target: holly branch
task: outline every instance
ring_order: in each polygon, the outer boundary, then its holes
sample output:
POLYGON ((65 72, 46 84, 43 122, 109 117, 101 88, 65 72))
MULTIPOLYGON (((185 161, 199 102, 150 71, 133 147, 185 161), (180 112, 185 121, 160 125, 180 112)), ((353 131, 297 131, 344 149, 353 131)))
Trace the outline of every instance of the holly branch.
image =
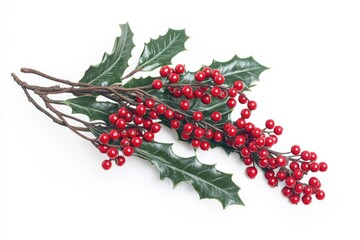
POLYGON ((82 138, 88 141, 108 157, 102 161, 102 169, 109 170, 114 163, 119 166, 123 166, 128 156, 135 155, 148 161, 159 170, 161 179, 169 178, 175 186, 181 182, 186 182, 192 185, 201 198, 213 198, 219 200, 224 208, 230 205, 243 203, 238 194, 239 188, 232 180, 232 175, 217 170, 215 166, 201 163, 196 156, 184 158, 175 154, 172 150, 172 145, 154 141, 155 134, 160 131, 162 125, 166 125, 179 135, 179 140, 189 142, 196 149, 205 151, 215 147, 221 147, 228 153, 235 152, 246 166, 246 173, 251 179, 256 177, 260 168, 270 186, 275 187, 283 183, 282 193, 296 205, 300 200, 305 204, 310 204, 313 195, 321 201, 326 195, 320 188, 321 184, 317 177, 310 177, 307 182, 303 182, 304 176, 311 172, 327 171, 327 164, 323 162, 317 163, 317 154, 306 150, 302 151, 298 145, 293 145, 290 151, 283 153, 272 149, 284 129, 271 119, 266 120, 265 128, 257 127, 250 119, 252 112, 257 109, 257 103, 246 96, 245 92, 254 86, 260 75, 266 68, 258 63, 252 58, 240 58, 236 56, 226 62, 213 61, 209 66, 203 66, 196 72, 187 71, 184 64, 178 64, 173 67, 169 66, 173 57, 184 49, 185 42, 188 38, 183 30, 169 29, 166 34, 145 44, 137 65, 125 75, 134 45, 132 40, 133 34, 127 23, 121 26, 122 35, 116 38, 112 54, 105 53, 101 62, 97 65, 90 67, 79 82, 60 79, 29 68, 22 68, 21 73, 33 74, 58 84, 48 87, 28 84, 13 73, 12 77, 23 90, 29 101, 38 109, 58 124, 66 127, 82 138), (159 77, 134 78, 138 72, 148 72, 159 68, 159 77), (240 117, 233 121, 231 117, 232 111, 239 103, 242 107, 240 117), (62 112, 58 106, 69 106, 72 110, 72 114, 62 112), (70 93, 75 97, 65 100, 59 96, 70 93), (90 120, 79 119, 76 114, 86 115, 90 120), (35 100, 34 95, 38 96, 42 104, 35 100))

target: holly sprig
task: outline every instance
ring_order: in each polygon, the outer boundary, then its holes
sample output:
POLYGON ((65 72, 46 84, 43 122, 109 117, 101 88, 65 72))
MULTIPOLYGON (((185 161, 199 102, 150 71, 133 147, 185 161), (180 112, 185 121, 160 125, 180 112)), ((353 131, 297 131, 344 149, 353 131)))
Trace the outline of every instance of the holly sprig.
POLYGON ((174 129, 182 141, 190 142, 195 149, 207 150, 216 147, 222 147, 227 153, 236 152, 246 166, 246 174, 253 179, 258 173, 258 168, 262 169, 270 186, 277 186, 281 181, 285 182, 282 192, 293 203, 298 203, 301 199, 303 203, 309 204, 314 194, 320 201, 326 195, 320 188, 320 181, 315 177, 311 177, 306 184, 301 181, 306 173, 326 170, 327 166, 325 162, 317 163, 317 154, 307 151, 301 151, 299 145, 294 145, 289 153, 281 153, 272 149, 282 131, 282 127, 277 125, 270 119, 266 121, 265 128, 261 129, 248 120, 257 106, 256 102, 247 98, 244 92, 254 86, 262 72, 268 69, 251 58, 240 58, 236 56, 225 62, 214 61, 208 66, 203 66, 196 72, 187 71, 184 65, 180 64, 170 67, 172 58, 185 49, 185 43, 188 38, 184 30, 169 29, 167 33, 146 43, 135 67, 130 69, 128 64, 132 50, 135 46, 133 42, 133 34, 128 24, 121 24, 121 36, 116 38, 112 53, 105 53, 100 63, 89 68, 79 82, 65 80, 53 77, 33 69, 21 68, 22 73, 31 73, 61 84, 61 86, 44 87, 31 85, 23 81, 16 75, 12 74, 15 81, 21 86, 30 102, 59 125, 65 126, 84 139, 92 143, 102 153, 107 154, 108 159, 102 161, 102 167, 108 171, 114 163, 120 166, 124 165, 128 156, 134 155, 149 162, 159 170, 161 179, 169 178, 175 186, 181 182, 186 182, 192 185, 201 198, 213 198, 219 200, 224 208, 230 205, 243 203, 238 194, 239 188, 232 180, 231 174, 221 172, 213 165, 202 164, 195 156, 185 158, 177 155, 172 150, 172 145, 154 141, 155 134, 160 131, 162 124, 174 129), (237 102, 245 106, 241 112, 241 116, 235 122, 231 118, 231 113, 237 102), (135 73, 152 71, 159 68, 159 77, 135 77, 135 73), (59 105, 69 106, 72 110, 73 115, 57 110, 59 105), (65 101, 55 97, 69 92, 75 96, 65 101), (39 96, 45 104, 45 107, 36 102, 30 92, 39 96), (89 121, 78 118, 74 114, 81 114, 88 116, 89 121), (99 100, 99 95, 108 100, 99 100))

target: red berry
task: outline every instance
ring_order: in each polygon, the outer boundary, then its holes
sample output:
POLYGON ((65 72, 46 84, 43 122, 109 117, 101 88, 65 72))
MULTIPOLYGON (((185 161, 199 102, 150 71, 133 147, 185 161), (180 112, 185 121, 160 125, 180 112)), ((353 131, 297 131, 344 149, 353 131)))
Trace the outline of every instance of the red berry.
POLYGON ((276 177, 272 177, 268 179, 268 184, 272 187, 276 187, 278 184, 278 179, 276 177))
POLYGON ((274 131, 275 134, 277 135, 281 135, 283 131, 283 128, 280 126, 275 126, 274 131))
POLYGON ((227 95, 227 92, 225 91, 221 91, 217 97, 220 99, 224 99, 227 95))
POLYGON ((193 114, 193 119, 196 121, 201 121, 203 119, 203 115, 202 112, 198 111, 195 111, 193 114))
POLYGON ((245 130, 248 132, 252 132, 252 131, 255 127, 255 125, 253 123, 249 122, 245 124, 245 130))
POLYGON ((236 105, 236 100, 233 98, 229 98, 227 102, 228 109, 229 108, 234 108, 236 105))
POLYGON ((191 87, 189 85, 185 85, 184 87, 183 85, 181 92, 182 90, 182 92, 185 96, 191 94, 192 90, 193 91, 191 87))
POLYGON ((125 156, 129 156, 133 155, 134 151, 133 147, 129 146, 125 146, 122 151, 123 151, 123 152, 125 156))
POLYGON ((244 83, 242 81, 238 80, 239 81, 235 81, 233 85, 236 90, 237 88, 237 91, 242 91, 244 88, 244 83))
POLYGON ((183 128, 183 131, 186 133, 191 133, 193 131, 194 127, 191 123, 186 123, 183 128))
POLYGON ((310 169, 310 164, 306 162, 302 162, 304 163, 301 163, 301 168, 304 172, 308 172, 310 169))
POLYGON ((205 138, 210 139, 212 139, 214 135, 213 130, 211 129, 207 129, 205 133, 205 138))
POLYGON ((243 94, 240 94, 238 98, 239 103, 244 104, 248 101, 247 97, 243 94))
POLYGON ((302 202, 306 205, 310 204, 312 200, 312 199, 311 195, 304 195, 302 198, 302 202))
POLYGON ((304 175, 302 170, 298 169, 294 170, 292 174, 295 179, 297 180, 301 180, 303 176, 304 175))
POLYGON ((218 85, 220 85, 224 83, 225 82, 225 78, 221 75, 217 75, 214 79, 214 83, 218 85))
POLYGON ((321 190, 317 190, 315 195, 318 200, 323 200, 325 197, 325 192, 321 190))
POLYGON ((214 69, 215 70, 212 70, 211 77, 213 80, 216 76, 221 75, 220 71, 218 69, 214 69))
POLYGON ((109 133, 110 138, 113 140, 118 140, 120 137, 120 132, 118 130, 114 129, 112 129, 109 133))
POLYGON ((226 127, 226 124, 224 128, 224 129, 228 136, 233 137, 237 134, 237 130, 236 127, 235 127, 231 124, 230 123, 228 127, 226 127))
POLYGON ((111 168, 112 164, 113 163, 109 160, 104 160, 102 163, 102 168, 105 170, 109 170, 111 168))
POLYGON ((154 133, 158 133, 161 129, 161 125, 158 123, 153 123, 153 125, 151 127, 151 131, 154 133))
POLYGON ((211 76, 212 70, 210 67, 204 67, 202 71, 203 72, 204 72, 206 78, 211 76))
POLYGON ((175 119, 173 119, 172 121, 171 119, 170 126, 171 128, 176 130, 177 129, 180 127, 180 121, 175 119))
POLYGON ((258 151, 258 154, 260 158, 266 158, 269 154, 269 153, 266 149, 262 149, 258 151))
POLYGON ((316 161, 317 159, 317 154, 314 152, 310 152, 310 161, 316 161))
POLYGON ((245 108, 246 109, 242 109, 241 113, 241 117, 244 119, 246 119, 250 118, 251 114, 251 111, 249 109, 245 108))
POLYGON ((319 180, 315 177, 311 177, 308 182, 309 182, 309 185, 313 187, 317 188, 320 184, 319 180))
POLYGON ((167 77, 172 71, 170 67, 168 66, 163 66, 160 70, 160 75, 163 77, 167 77))
POLYGON ((108 146, 104 145, 100 145, 99 144, 98 149, 101 153, 106 153, 109 148, 108 146))
POLYGON ((240 146, 244 145, 245 141, 246 140, 244 136, 240 135, 236 136, 233 142, 233 146, 236 148, 240 147, 240 146))
POLYGON ((153 124, 153 120, 148 118, 147 118, 143 120, 143 127, 147 130, 149 130, 153 124))
POLYGON ((110 136, 106 133, 102 133, 99 137, 98 139, 100 143, 101 142, 103 144, 107 144, 110 140, 110 136))
POLYGON ((195 129, 193 133, 194 137, 199 139, 203 137, 205 133, 205 130, 203 128, 199 127, 195 128, 195 129))
POLYGON ((211 98, 209 94, 204 94, 202 98, 201 99, 202 103, 206 104, 210 104, 211 100, 211 98))
POLYGON ((299 155, 301 151, 300 146, 298 145, 293 145, 291 148, 291 153, 294 155, 299 155))
POLYGON ((290 197, 293 192, 293 189, 285 186, 285 187, 282 188, 282 192, 284 196, 289 197, 290 197))
POLYGON ((142 138, 138 137, 135 137, 131 139, 131 145, 134 147, 140 147, 142 144, 142 138))
POLYGON ((154 133, 150 131, 149 131, 145 132, 145 133, 143 137, 144 140, 148 142, 152 142, 154 139, 154 133))
POLYGON ((129 129, 127 130, 128 132, 128 136, 131 138, 137 137, 138 133, 135 129, 129 129))
POLYGON ((313 172, 317 172, 319 169, 319 164, 315 162, 311 162, 310 166, 310 170, 313 172))
POLYGON ((213 86, 215 87, 212 87, 210 92, 212 96, 216 97, 223 91, 217 86, 213 86))
POLYGON ((110 159, 114 159, 117 155, 118 157, 118 150, 115 148, 109 148, 107 152, 107 156, 108 155, 110 159))
POLYGON ((274 120, 270 119, 266 121, 265 124, 266 128, 269 129, 273 129, 275 125, 275 124, 274 120))
POLYGON ((250 110, 255 110, 257 106, 257 103, 255 101, 251 100, 252 101, 248 101, 247 105, 250 110))
POLYGON ((239 118, 236 122, 236 126, 240 129, 244 128, 246 123, 246 122, 243 118, 239 118))
POLYGON ((235 97, 237 94, 237 90, 235 88, 232 88, 228 89, 228 95, 231 97, 235 97))
POLYGON ((283 171, 278 171, 276 175, 276 176, 278 179, 278 180, 282 181, 286 179, 287 177, 287 173, 283 171))
POLYGON ((189 140, 191 136, 190 133, 187 133, 183 131, 182 133, 181 131, 181 138, 184 140, 189 140))
POLYGON ((145 105, 141 104, 140 104, 136 107, 136 111, 135 109, 136 114, 141 115, 141 116, 145 114, 146 113, 146 109, 145 105))
POLYGON ((115 126, 119 129, 124 129, 125 128, 127 123, 126 122, 124 118, 119 118, 116 123, 115 126))
POLYGON ((156 107, 156 112, 161 115, 165 113, 166 111, 166 106, 162 104, 158 104, 156 107))
POLYGON ((263 158, 258 161, 258 165, 262 168, 266 168, 268 165, 268 159, 267 158, 263 158))
POLYGON ((168 76, 168 80, 172 83, 176 83, 179 82, 180 78, 180 76, 176 73, 172 73, 168 76))
POLYGON ((166 109, 165 115, 164 113, 165 118, 170 119, 174 118, 174 114, 175 115, 173 110, 168 109, 167 111, 166 109))
POLYGON ((296 183, 294 187, 295 188, 293 188, 295 193, 300 194, 302 193, 304 189, 304 185, 301 183, 296 183))
POLYGON ((295 170, 300 168, 299 163, 294 161, 292 161, 289 166, 292 171, 296 171, 295 170))
POLYGON ((204 140, 205 141, 201 141, 200 148, 205 151, 209 149, 210 147, 210 143, 209 142, 204 140))
POLYGON ((194 148, 200 147, 201 141, 198 139, 193 139, 191 143, 194 148))
POLYGON ((200 89, 196 89, 194 92, 194 96, 197 98, 201 98, 204 94, 204 92, 200 89))
POLYGON ((276 161, 279 167, 285 167, 287 164, 287 159, 283 156, 277 156, 276 159, 276 161))
POLYGON ((181 101, 179 105, 181 109, 185 110, 185 111, 189 109, 190 108, 190 104, 189 101, 184 99, 184 100, 181 101))
POLYGON ((249 178, 254 179, 256 176, 258 172, 258 170, 253 166, 249 166, 251 167, 247 167, 246 170, 246 174, 247 174, 249 178))
POLYGON ((150 109, 154 108, 155 105, 155 101, 152 99, 146 99, 145 104, 146 107, 150 109))
POLYGON ((118 118, 117 114, 110 114, 109 117, 109 122, 114 125, 118 119, 118 118))
POLYGON ((175 66, 175 72, 178 74, 183 74, 185 71, 185 66, 181 64, 179 64, 175 66))
POLYGON ((245 158, 249 157, 251 153, 249 149, 245 147, 243 147, 240 152, 241 156, 245 158))
POLYGON ((204 80, 205 80, 206 75, 205 74, 204 72, 200 71, 196 73, 195 76, 195 80, 200 82, 204 80))
POLYGON ((125 146, 129 146, 130 144, 130 139, 128 138, 124 138, 120 141, 120 145, 124 147, 125 146))
POLYGON ((221 114, 222 113, 215 111, 217 112, 213 112, 211 115, 211 119, 216 122, 220 121, 222 117, 221 114))
POLYGON ((308 151, 304 151, 302 152, 301 153, 301 158, 305 161, 310 160, 310 156, 311 157, 309 152, 308 151))
POLYGON ((183 95, 182 91, 178 88, 174 88, 173 90, 169 90, 175 98, 179 98, 183 96, 183 95))
POLYGON ((319 169, 322 173, 323 172, 327 171, 328 167, 328 165, 324 162, 320 162, 319 165, 319 169))
POLYGON ((223 138, 223 134, 221 132, 217 131, 215 132, 214 133, 213 138, 215 142, 220 142, 223 138))
POLYGON ((268 147, 272 147, 274 144, 274 139, 271 137, 266 137, 265 140, 265 145, 268 147))
POLYGON ((244 158, 242 159, 245 165, 248 166, 253 164, 253 162, 252 158, 248 157, 249 158, 244 158))
POLYGON ((306 185, 305 187, 304 185, 303 193, 306 194, 313 194, 314 192, 313 188, 310 186, 306 185))
POLYGON ((128 111, 127 110, 125 107, 122 107, 118 109, 118 113, 119 117, 125 117, 128 111))
POLYGON ((289 199, 292 204, 296 204, 299 203, 300 199, 300 196, 298 195, 293 195, 289 197, 289 199))
POLYGON ((119 166, 121 166, 125 164, 126 160, 123 156, 118 156, 117 158, 116 156, 115 163, 119 166))
POLYGON ((141 116, 135 115, 137 116, 134 116, 133 120, 134 124, 139 125, 141 125, 143 122, 143 117, 141 116))
POLYGON ((264 176, 265 174, 265 178, 268 179, 275 176, 275 172, 272 170, 266 170, 264 176))
POLYGON ((290 176, 286 178, 285 181, 286 186, 291 187, 293 187, 296 183, 296 181, 294 177, 290 176))
POLYGON ((158 89, 157 90, 162 88, 163 84, 161 80, 160 79, 156 79, 152 82, 152 86, 154 89, 158 89))

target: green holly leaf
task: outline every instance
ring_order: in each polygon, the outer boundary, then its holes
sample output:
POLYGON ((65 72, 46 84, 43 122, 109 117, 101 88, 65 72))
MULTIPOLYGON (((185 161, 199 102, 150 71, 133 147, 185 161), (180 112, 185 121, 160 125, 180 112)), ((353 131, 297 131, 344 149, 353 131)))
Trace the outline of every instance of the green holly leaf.
POLYGON ((141 77, 139 78, 133 78, 129 81, 123 84, 123 87, 128 88, 133 88, 145 86, 151 85, 154 79, 156 79, 157 78, 149 77, 144 77, 146 78, 141 77))
POLYGON ((225 80, 224 86, 230 86, 237 80, 242 80, 245 84, 246 90, 249 90, 253 85, 254 87, 254 82, 259 81, 259 76, 262 72, 268 68, 262 65, 255 61, 252 57, 244 58, 240 58, 235 55, 232 59, 226 62, 220 62, 214 60, 210 66, 210 68, 220 70, 221 74, 225 77, 226 81, 225 80))
POLYGON ((76 113, 83 114, 88 116, 90 120, 102 120, 106 122, 108 121, 108 116, 112 113, 117 111, 119 107, 119 104, 114 103, 106 101, 97 101, 95 96, 80 96, 80 97, 69 99, 64 101, 64 103, 70 107, 71 107, 72 111, 72 113, 76 113))
POLYGON ((121 31, 121 36, 117 37, 111 54, 104 53, 103 58, 100 64, 94 66, 90 66, 83 77, 79 82, 90 84, 96 86, 108 86, 112 85, 116 83, 121 83, 121 78, 124 72, 128 66, 128 61, 131 56, 131 52, 134 46, 133 40, 133 34, 127 22, 126 24, 120 25, 121 31))
POLYGON ((156 39, 150 39, 149 43, 145 44, 144 49, 141 55, 136 69, 139 69, 143 71, 150 71, 160 66, 166 65, 171 63, 171 59, 177 54, 185 49, 184 45, 186 41, 189 37, 185 34, 185 30, 179 30, 169 29, 166 35, 160 36, 156 39))
POLYGON ((239 188, 232 180, 232 175, 218 171, 215 167, 215 165, 207 165, 200 162, 195 156, 186 158, 183 158, 175 154, 172 150, 172 144, 153 142, 149 143, 144 141, 141 147, 135 149, 135 155, 151 162, 160 172, 160 179, 169 178, 175 186, 182 182, 186 182, 192 185, 199 195, 200 199, 207 198, 211 198, 219 200, 224 208, 231 205, 244 205, 238 194, 239 188))

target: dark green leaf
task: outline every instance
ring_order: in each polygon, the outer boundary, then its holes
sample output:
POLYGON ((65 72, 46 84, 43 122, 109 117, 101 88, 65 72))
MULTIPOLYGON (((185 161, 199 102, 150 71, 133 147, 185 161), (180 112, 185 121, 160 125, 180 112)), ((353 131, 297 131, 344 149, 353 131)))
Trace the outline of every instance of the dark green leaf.
POLYGON ((240 58, 235 55, 232 59, 226 62, 219 62, 214 60, 210 66, 213 69, 218 69, 225 78, 226 80, 224 85, 230 86, 237 80, 241 80, 244 82, 247 89, 248 90, 253 86, 255 81, 259 81, 259 75, 268 68, 264 66, 255 61, 252 57, 244 58, 240 58))
POLYGON ((96 101, 96 97, 92 96, 82 96, 77 98, 69 99, 64 101, 65 104, 72 108, 72 112, 74 113, 78 113, 86 115, 91 119, 89 120, 102 120, 106 122, 108 121, 108 117, 110 113, 116 112, 119 107, 119 105, 111 102, 102 102, 96 101))
POLYGON ((182 182, 187 182, 191 184, 198 193, 201 199, 206 198, 213 198, 219 200, 224 208, 230 205, 236 204, 244 205, 237 192, 241 189, 232 181, 232 175, 221 172, 216 169, 214 165, 207 165, 200 162, 198 160, 195 156, 187 158, 183 158, 173 153, 172 148, 172 144, 159 143, 155 142, 149 143, 144 141, 143 145, 135 150, 135 154, 139 157, 149 161, 159 170, 161 179, 168 178, 172 181, 175 186, 182 182))
POLYGON ((154 79, 156 79, 157 78, 149 77, 144 78, 140 77, 141 78, 134 78, 124 84, 123 87, 128 88, 132 88, 144 86, 151 85, 154 79))
POLYGON ((133 34, 128 24, 121 24, 121 36, 116 38, 112 53, 111 54, 105 53, 102 60, 100 64, 90 67, 85 73, 83 77, 79 82, 88 83, 97 86, 108 86, 112 85, 116 83, 121 83, 121 78, 125 70, 128 66, 128 61, 131 56, 131 52, 134 46, 133 39, 133 34))
POLYGON ((184 45, 188 37, 185 33, 185 30, 177 30, 169 29, 167 33, 164 36, 160 36, 156 39, 151 39, 149 43, 145 44, 144 49, 141 55, 136 69, 140 69, 144 71, 150 71, 160 66, 166 65, 171 63, 171 59, 177 54, 185 49, 184 45))

